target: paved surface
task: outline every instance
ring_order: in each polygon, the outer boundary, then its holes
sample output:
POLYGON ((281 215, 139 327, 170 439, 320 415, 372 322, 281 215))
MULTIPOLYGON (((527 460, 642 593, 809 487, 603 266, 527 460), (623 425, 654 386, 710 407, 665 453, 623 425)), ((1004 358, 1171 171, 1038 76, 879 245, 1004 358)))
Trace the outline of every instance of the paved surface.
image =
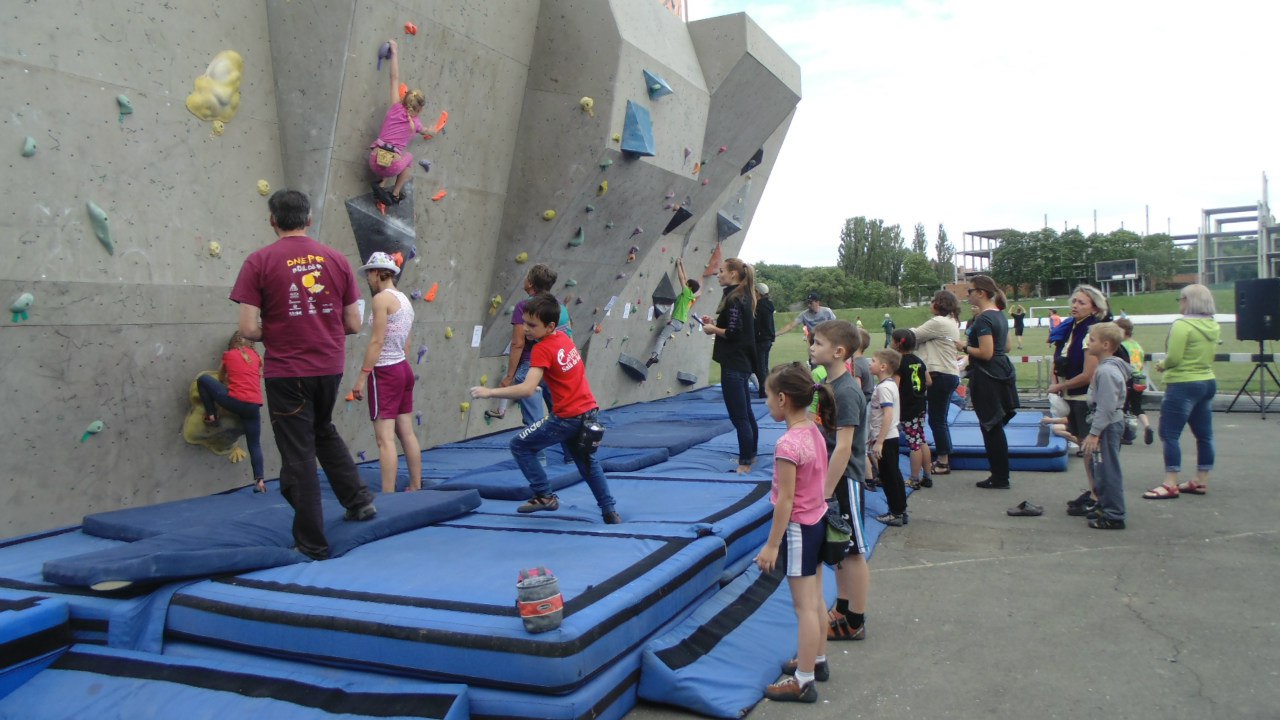
MULTIPOLYGON (((1079 459, 1064 473, 1016 473, 1011 491, 978 490, 972 485, 986 473, 956 472, 909 498, 910 525, 886 532, 872 560, 872 590, 866 642, 831 645, 832 682, 822 684, 817 706, 760 703, 751 718, 1280 718, 1280 509, 1275 478, 1280 467, 1280 415, 1214 414, 1218 459, 1209 494, 1168 501, 1142 501, 1141 491, 1160 482, 1163 468, 1159 443, 1122 448, 1129 521, 1125 531, 1097 531, 1065 513, 1065 504, 1086 486, 1079 459), (1047 508, 1044 517, 1012 519, 1004 512, 1025 498, 1047 508)), ((687 713, 644 704, 628 717, 639 719, 690 717, 687 713)), ((1184 461, 1194 466, 1193 439, 1183 435, 1184 461)))

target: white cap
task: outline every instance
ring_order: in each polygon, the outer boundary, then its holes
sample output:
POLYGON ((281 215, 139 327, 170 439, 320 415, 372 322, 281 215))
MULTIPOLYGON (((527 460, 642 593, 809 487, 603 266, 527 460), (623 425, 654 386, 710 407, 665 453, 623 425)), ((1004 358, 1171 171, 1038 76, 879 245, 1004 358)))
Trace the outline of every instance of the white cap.
POLYGON ((764 283, 757 283, 756 286, 758 292, 762 295, 768 295, 770 291, 768 285, 764 283))
POLYGON ((359 268, 360 271, 365 271, 377 269, 383 269, 392 271, 398 275, 401 270, 391 255, 383 252, 375 252, 370 255, 367 263, 359 268))

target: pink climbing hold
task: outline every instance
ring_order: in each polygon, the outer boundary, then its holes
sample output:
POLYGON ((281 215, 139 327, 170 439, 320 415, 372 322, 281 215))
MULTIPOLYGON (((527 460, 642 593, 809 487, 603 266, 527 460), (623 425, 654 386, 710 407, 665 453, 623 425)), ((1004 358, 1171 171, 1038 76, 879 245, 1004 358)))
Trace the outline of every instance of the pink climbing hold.
POLYGON ((639 227, 635 227, 629 237, 629 239, 634 237, 644 232, 643 228, 639 227))
POLYGON ((726 152, 727 152, 727 146, 721 146, 718 150, 718 154, 722 154, 726 152))

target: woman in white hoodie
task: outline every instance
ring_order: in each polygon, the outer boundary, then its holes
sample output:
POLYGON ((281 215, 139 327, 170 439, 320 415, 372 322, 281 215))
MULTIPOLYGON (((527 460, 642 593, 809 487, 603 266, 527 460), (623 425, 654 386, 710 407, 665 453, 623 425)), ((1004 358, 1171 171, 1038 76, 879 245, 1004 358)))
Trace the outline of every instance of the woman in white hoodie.
POLYGON ((918 354, 925 362, 930 381, 927 390, 927 418, 936 444, 935 459, 929 475, 945 475, 950 473, 949 458, 952 448, 948 422, 951 397, 959 385, 956 344, 961 338, 959 323, 960 304, 953 292, 942 290, 934 295, 931 305, 934 316, 912 331, 916 336, 918 354))

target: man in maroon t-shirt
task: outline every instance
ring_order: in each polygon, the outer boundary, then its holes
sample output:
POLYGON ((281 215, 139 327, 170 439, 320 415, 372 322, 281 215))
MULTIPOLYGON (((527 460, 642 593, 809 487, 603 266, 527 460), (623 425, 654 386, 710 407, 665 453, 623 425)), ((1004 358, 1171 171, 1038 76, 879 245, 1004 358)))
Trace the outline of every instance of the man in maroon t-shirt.
POLYGON ((264 370, 266 397, 275 439, 282 458, 281 493, 294 509, 293 536, 299 551, 314 559, 327 559, 330 550, 323 529, 323 515, 316 466, 317 458, 349 520, 367 520, 376 514, 371 494, 359 477, 348 448, 331 421, 345 362, 345 336, 360 330, 359 293, 350 264, 341 253, 307 236, 306 231, 311 222, 309 200, 301 191, 279 190, 269 199, 270 221, 278 240, 246 257, 229 299, 240 304, 239 331, 245 339, 262 341, 267 349, 264 370))

